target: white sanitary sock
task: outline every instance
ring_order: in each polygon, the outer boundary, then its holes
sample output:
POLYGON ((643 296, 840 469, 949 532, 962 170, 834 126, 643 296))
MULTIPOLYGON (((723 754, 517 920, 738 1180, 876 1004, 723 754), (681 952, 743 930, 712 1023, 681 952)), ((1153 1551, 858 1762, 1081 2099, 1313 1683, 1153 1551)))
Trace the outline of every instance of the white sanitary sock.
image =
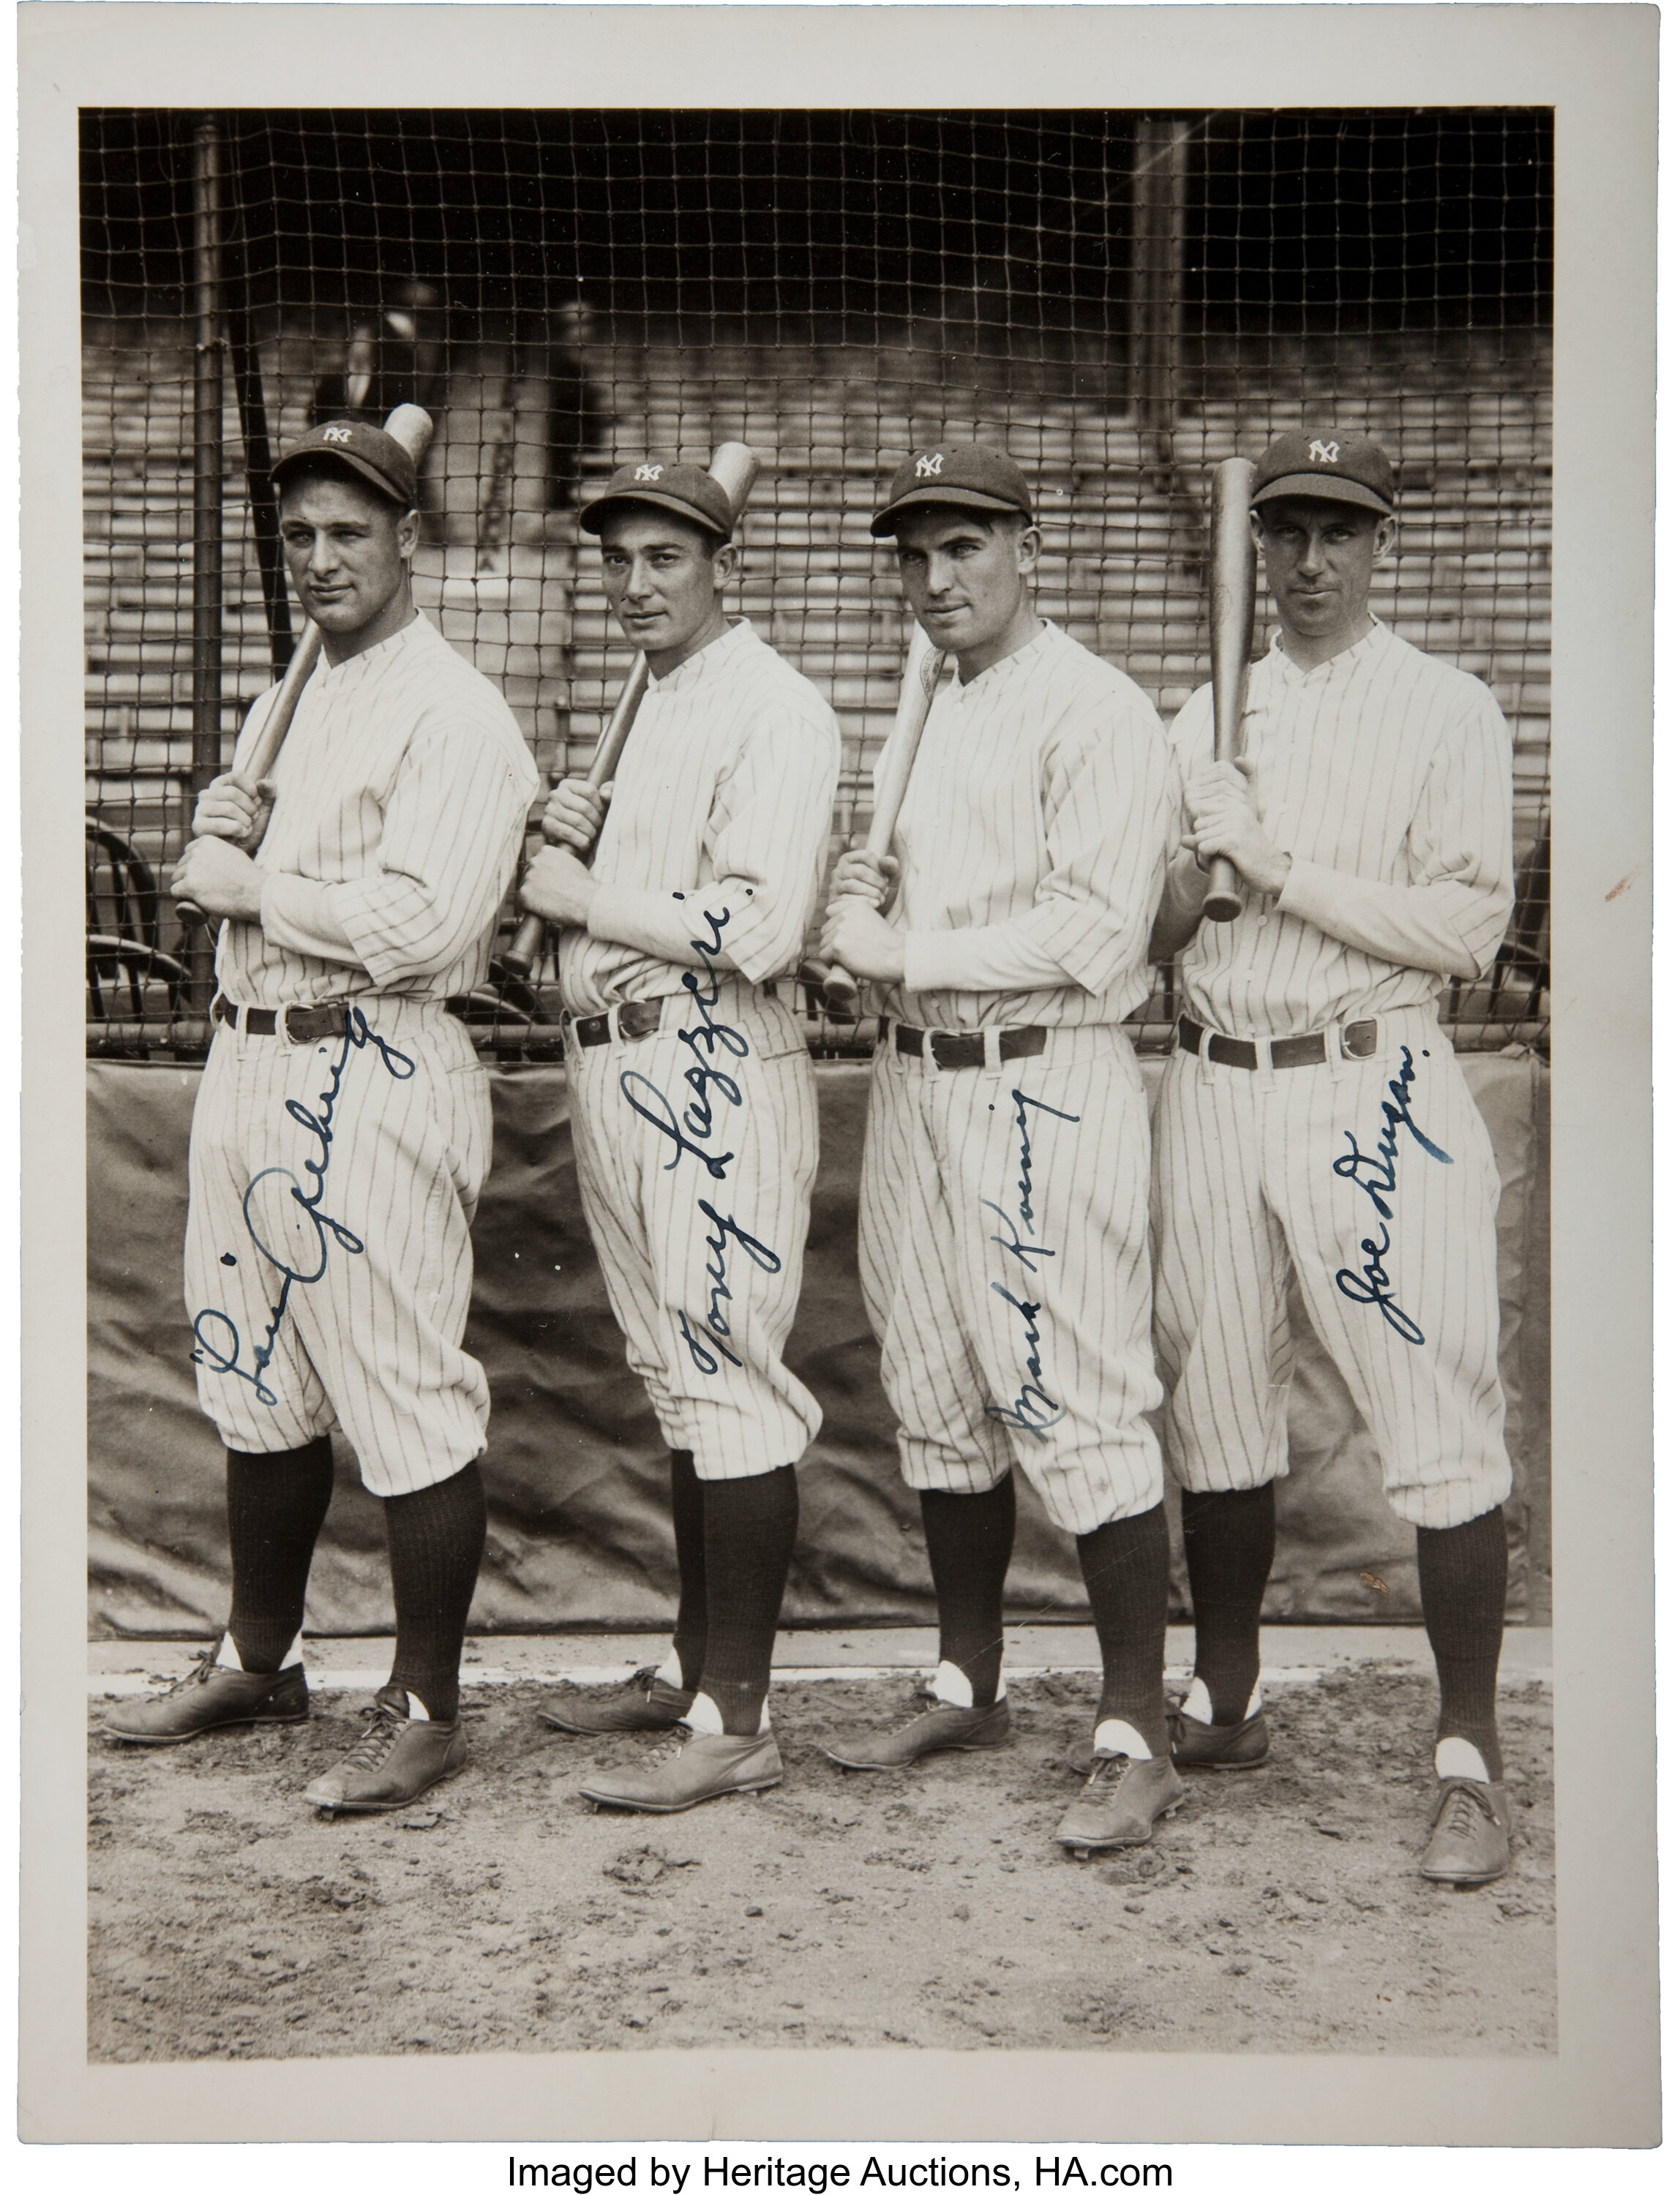
MULTIPOLYGON (((725 1736, 720 1711, 711 1697, 702 1691, 696 1695, 690 1708, 682 1719, 684 1725, 696 1735, 725 1736)), ((761 1708, 758 1735, 768 1734, 771 1725, 767 1697, 761 1708)))
MULTIPOLYGON (((244 1673, 244 1666, 231 1633, 225 1632, 215 1658, 215 1666, 244 1673)), ((282 1670, 302 1663, 303 1652, 302 1637, 300 1632, 295 1638, 281 1663, 282 1670)))
POLYGON ((1468 1740, 1460 1737, 1450 1737, 1439 1741, 1435 1752, 1435 1768, 1438 1778, 1459 1777, 1486 1783, 1491 1782, 1486 1762, 1480 1750, 1468 1740))
MULTIPOLYGON (((1211 1726, 1214 1717, 1210 1697, 1203 1680, 1198 1677, 1193 1679, 1181 1705, 1181 1712, 1189 1719, 1211 1726)), ((1261 1684, 1256 1681, 1244 1713, 1243 1720, 1247 1720, 1258 1712, 1261 1701, 1261 1684)))
MULTIPOLYGON (((973 1685, 966 1674, 955 1665, 942 1660, 938 1666, 931 1684, 932 1693, 940 1702, 965 1709, 974 1707, 973 1685)), ((1007 1693, 1007 1685, 1000 1674, 996 1698, 1001 1701, 1007 1693)))
POLYGON ((655 1678, 678 1690, 684 1689, 683 1672, 680 1659, 673 1643, 655 1672, 655 1678))
POLYGON ((1097 1727, 1094 1740, 1094 1753, 1124 1754, 1137 1760, 1153 1758, 1151 1748, 1134 1726, 1121 1719, 1111 1718, 1101 1722, 1097 1727))

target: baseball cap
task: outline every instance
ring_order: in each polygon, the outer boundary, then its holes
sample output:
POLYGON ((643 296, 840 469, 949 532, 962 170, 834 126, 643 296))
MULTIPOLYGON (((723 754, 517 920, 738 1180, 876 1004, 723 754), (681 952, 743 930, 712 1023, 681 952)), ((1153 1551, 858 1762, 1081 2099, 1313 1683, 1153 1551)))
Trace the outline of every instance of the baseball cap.
POLYGON ((271 478, 281 483, 287 470, 303 459, 329 459, 366 480, 382 493, 399 502, 405 511, 415 508, 419 496, 415 461, 397 441, 383 429, 358 421, 338 420, 320 423, 286 451, 271 469, 271 478))
POLYGON ((1251 508, 1285 497, 1298 496, 1350 504, 1392 515, 1397 493, 1393 466, 1383 451, 1369 438, 1329 434, 1310 437, 1304 432, 1285 434, 1273 441, 1258 463, 1251 493, 1251 508))
POLYGON ((892 534, 901 515, 920 509, 955 506, 991 512, 1013 510, 1032 522, 1034 515, 1028 484, 1019 467, 1007 457, 975 444, 955 444, 930 450, 913 451, 896 471, 890 484, 886 503, 871 521, 869 531, 875 539, 892 534))
POLYGON ((733 535, 734 522, 726 491, 710 474, 697 465, 651 458, 619 467, 601 494, 584 507, 579 521, 585 532, 598 536, 609 509, 621 504, 642 504, 673 511, 726 540, 733 535))

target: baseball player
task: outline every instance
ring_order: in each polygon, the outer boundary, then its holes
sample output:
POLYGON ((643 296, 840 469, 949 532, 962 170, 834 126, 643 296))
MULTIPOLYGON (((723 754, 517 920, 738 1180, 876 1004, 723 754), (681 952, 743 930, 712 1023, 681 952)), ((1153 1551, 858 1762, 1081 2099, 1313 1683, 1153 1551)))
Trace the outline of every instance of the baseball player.
POLYGON ((1395 544, 1395 475, 1383 452, 1360 436, 1289 434, 1268 448, 1254 475, 1254 525, 1281 630, 1250 677, 1241 763, 1212 763, 1210 688, 1195 694, 1173 726, 1172 746, 1183 782, 1184 850, 1173 862, 1152 948, 1163 958, 1181 948, 1183 1011, 1156 1120, 1157 1339, 1167 1382, 1166 1452, 1180 1483, 1197 1632, 1196 1673, 1174 1734, 1181 1766, 1241 1769, 1260 1762, 1268 1742, 1259 1686, 1258 1615, 1273 1553, 1273 1483, 1286 1472, 1289 1273, 1379 1448, 1389 1502, 1417 1530, 1420 1593, 1440 1680, 1436 1795, 1423 1874, 1459 1884, 1491 1881, 1508 1865, 1510 1823, 1494 1714, 1507 1572, 1503 1502, 1512 1483, 1503 1438, 1494 1228, 1499 1184, 1487 1134, 1435 1013, 1435 995, 1449 977, 1472 982, 1491 965, 1511 911, 1510 738, 1486 687, 1396 637, 1368 609, 1372 566, 1395 544), (1206 862, 1219 855, 1233 862, 1244 884, 1242 912, 1228 925, 1199 924, 1206 862))
POLYGON ((322 631, 323 648, 270 779, 255 785, 240 771, 274 694, 253 706, 229 773, 206 789, 170 889, 222 919, 211 1048, 193 1115, 185 1279, 200 1403, 224 1439, 234 1600, 221 1647, 165 1697, 113 1709, 105 1727, 129 1742, 170 1744, 228 1724, 300 1721, 309 1711, 299 1634, 311 1555, 332 1491, 329 1429, 336 1420, 355 1449, 364 1483, 384 1501, 397 1623, 394 1664, 363 1739, 303 1795, 320 1807, 377 1812, 401 1806, 465 1761, 458 1663, 485 1536, 486 1378, 462 1344, 472 1272, 468 1230, 490 1157, 488 1089, 466 1031, 445 1003, 484 978, 494 921, 514 869, 538 778, 517 723, 495 689, 415 613, 409 574, 418 531, 415 466, 400 444, 378 428, 338 420, 311 431, 276 464, 283 549, 299 602, 322 631))
POLYGON ((1141 1843, 1182 1792, 1169 1755, 1162 1692, 1169 1553, 1159 1448, 1146 1415, 1162 1398, 1149 1339, 1148 1122, 1139 1067, 1121 1023, 1148 992, 1146 942, 1162 886, 1171 818, 1169 757, 1158 717, 1136 685, 1035 614, 1030 586, 1041 543, 1025 481, 1009 458, 978 446, 915 452, 896 473, 871 533, 892 537, 909 603, 934 645, 955 657, 957 677, 934 698, 888 856, 849 854, 838 867, 823 948, 885 994, 863 1163, 859 1264, 908 1483, 918 1489, 939 1616, 940 1658, 921 1713, 900 1728, 842 1740, 831 1756, 856 1769, 901 1767, 938 1749, 983 1749, 1005 1741, 1010 1715, 1002 1677, 1002 1599, 1014 1520, 1013 1464, 1026 1470, 1055 1523, 1074 1535, 1103 1652, 1103 1680, 1088 1783, 1057 1834, 1071 1846, 1141 1843))
POLYGON ((681 1595, 673 1640, 664 1662, 604 1694, 563 1693, 544 1713, 566 1731, 683 1728, 683 1737, 646 1766, 597 1777, 582 1789, 597 1803, 661 1813, 779 1782, 782 1769, 766 1708, 771 1651, 798 1521, 795 1465, 821 1424, 818 1405, 782 1361, 798 1299, 817 1152, 816 1086, 805 1042, 775 980, 794 967, 819 889, 840 758, 837 721, 813 688, 723 606, 738 565, 729 499, 717 481, 695 465, 653 460, 621 467, 580 520, 601 541, 604 590, 627 637, 646 654, 650 682, 611 786, 598 794, 580 779, 557 787, 544 819, 549 844, 528 869, 520 903, 562 928, 558 953, 580 1187, 614 1309, 667 1443, 681 1595), (592 871, 577 857, 596 843, 592 871))

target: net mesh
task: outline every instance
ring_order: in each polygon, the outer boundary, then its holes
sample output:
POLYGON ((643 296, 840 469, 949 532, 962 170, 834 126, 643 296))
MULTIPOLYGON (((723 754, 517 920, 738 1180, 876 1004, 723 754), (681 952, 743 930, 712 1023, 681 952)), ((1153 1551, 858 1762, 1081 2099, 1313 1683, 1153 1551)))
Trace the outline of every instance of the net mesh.
MULTIPOLYGON (((739 609, 833 700, 846 740, 834 844, 866 823, 869 769, 894 710, 907 628, 892 560, 866 533, 880 483, 911 447, 970 438, 1007 449, 1032 481, 1047 533, 1037 607, 1137 680, 1169 719, 1207 674, 1206 506, 1210 468, 1305 423, 1376 435, 1400 466, 1401 553, 1379 572, 1373 607, 1402 634, 1489 682, 1515 735, 1518 907, 1496 968, 1443 1001, 1460 1046, 1545 1042, 1547 1003, 1551 145, 1549 113, 1507 110, 1059 113, 85 111, 83 124, 84 406, 89 1046, 188 1057, 206 1042, 205 965, 158 887, 184 838, 195 787, 225 763, 243 711, 287 660, 297 621, 277 567, 267 459, 313 420, 422 402, 438 423, 424 470, 420 605, 506 695, 546 775, 584 769, 632 659, 609 616, 577 508, 620 462, 653 454, 704 462, 724 439, 747 441, 764 464, 745 523, 739 609)), ((559 1029, 551 966, 458 1002, 482 1045, 510 1056, 554 1057, 559 1029)), ((844 1052, 874 1033, 826 1020, 809 988, 801 1001, 812 1048, 844 1052)), ((1144 1045, 1165 1042, 1172 1005, 1169 973, 1136 1018, 1144 1045)))

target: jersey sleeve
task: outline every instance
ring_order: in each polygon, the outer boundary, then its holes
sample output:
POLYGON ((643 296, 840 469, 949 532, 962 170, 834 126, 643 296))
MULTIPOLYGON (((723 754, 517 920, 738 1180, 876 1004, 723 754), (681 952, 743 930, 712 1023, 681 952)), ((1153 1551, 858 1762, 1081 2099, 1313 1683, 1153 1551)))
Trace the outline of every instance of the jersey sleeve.
POLYGON ((384 988, 454 967, 494 921, 517 862, 537 775, 522 742, 499 740, 481 726, 458 721, 423 728, 406 750, 385 807, 377 867, 367 876, 327 883, 278 872, 264 879, 262 927, 277 943, 296 951, 361 965, 384 988))
POLYGON ((1295 857, 1277 903, 1280 912, 1298 916, 1342 942, 1388 962, 1471 981, 1487 971, 1504 936, 1514 902, 1511 832, 1512 746, 1507 724, 1492 694, 1481 688, 1468 711, 1448 724, 1435 748, 1407 837, 1407 884, 1381 883, 1295 857))
POLYGON ((1029 911, 1006 922, 967 929, 906 931, 904 988, 909 992, 1007 990, 1076 984, 1095 994, 1110 988, 1141 956, 1162 889, 1170 822, 1170 763, 1160 722, 1145 700, 1107 694, 1048 751, 1044 775, 1044 821, 1049 866, 1029 911))
POLYGON ((823 873, 840 765, 840 735, 833 713, 815 696, 775 696, 757 717, 733 767, 719 788, 703 840, 713 880, 684 894, 603 884, 591 898, 587 926, 592 936, 627 945, 679 966, 730 966, 751 981, 760 981, 794 965, 811 920, 823 873))

